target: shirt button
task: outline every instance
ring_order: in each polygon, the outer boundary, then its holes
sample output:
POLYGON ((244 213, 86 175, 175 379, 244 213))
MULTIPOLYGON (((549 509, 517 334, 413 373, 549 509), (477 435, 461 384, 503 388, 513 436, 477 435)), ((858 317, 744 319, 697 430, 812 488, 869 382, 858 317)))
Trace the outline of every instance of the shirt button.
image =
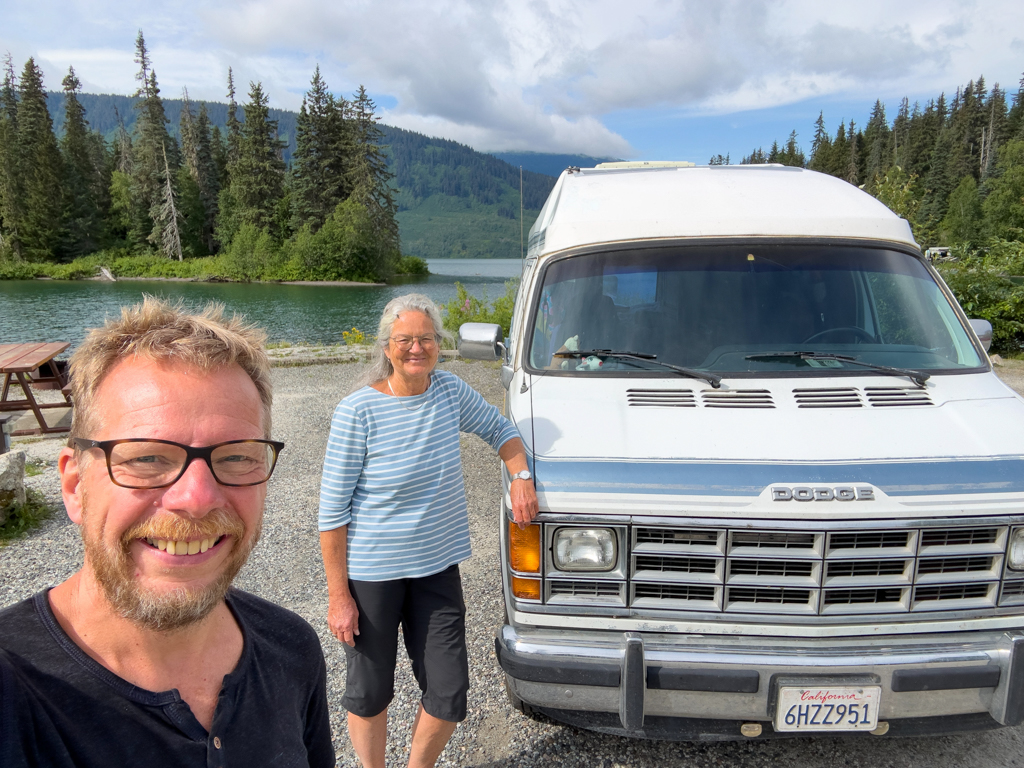
POLYGON ((215 748, 219 750, 221 747, 221 741, 219 737, 214 737, 213 742, 215 748))

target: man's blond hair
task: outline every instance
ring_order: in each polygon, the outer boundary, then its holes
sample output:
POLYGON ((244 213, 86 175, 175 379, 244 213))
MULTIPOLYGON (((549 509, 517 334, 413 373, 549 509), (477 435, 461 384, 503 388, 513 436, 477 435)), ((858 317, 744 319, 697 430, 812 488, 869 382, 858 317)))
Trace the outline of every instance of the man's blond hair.
POLYGON ((266 334, 254 326, 248 325, 237 315, 225 319, 223 304, 211 302, 199 314, 189 314, 181 301, 173 304, 146 294, 142 303, 122 309, 120 318, 108 320, 102 328, 92 329, 70 360, 71 391, 74 407, 70 437, 88 437, 98 427, 94 404, 96 392, 104 377, 122 360, 133 358, 182 363, 206 372, 236 363, 246 372, 256 386, 262 403, 264 436, 270 438, 272 394, 268 358, 265 351, 266 334))

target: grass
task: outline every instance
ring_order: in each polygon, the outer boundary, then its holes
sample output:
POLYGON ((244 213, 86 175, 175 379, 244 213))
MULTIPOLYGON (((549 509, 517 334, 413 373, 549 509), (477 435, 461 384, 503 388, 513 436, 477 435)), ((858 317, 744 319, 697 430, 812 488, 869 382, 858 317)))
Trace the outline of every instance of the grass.
POLYGON ((26 503, 22 506, 8 510, 7 519, 0 526, 0 547, 25 535, 40 525, 52 516, 53 510, 47 505, 44 495, 32 489, 26 489, 26 503))
POLYGON ((43 473, 46 470, 47 466, 46 462, 37 459, 26 462, 25 467, 25 475, 28 477, 33 477, 43 473))

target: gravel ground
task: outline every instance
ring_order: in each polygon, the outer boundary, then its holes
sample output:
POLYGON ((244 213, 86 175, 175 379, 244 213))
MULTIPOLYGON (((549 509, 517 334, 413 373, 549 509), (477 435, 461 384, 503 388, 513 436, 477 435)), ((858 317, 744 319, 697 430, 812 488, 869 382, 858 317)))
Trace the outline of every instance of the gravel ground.
MULTIPOLYGON (((666 766, 739 766, 747 768, 772 765, 943 768, 1024 766, 1024 726, 972 735, 924 739, 836 738, 714 744, 686 744, 632 740, 531 721, 509 707, 493 652, 493 633, 503 617, 497 553, 498 461, 493 451, 475 436, 463 437, 463 460, 475 556, 462 567, 469 622, 471 688, 468 720, 460 725, 438 765, 489 768, 524 768, 543 765, 589 768, 662 768, 666 766)), ((315 523, 320 468, 333 406, 350 388, 361 368, 357 363, 274 368, 274 435, 288 444, 269 489, 262 541, 238 579, 239 586, 296 611, 315 627, 321 638, 329 669, 328 694, 332 704, 332 724, 339 766, 359 766, 348 741, 340 700, 344 685, 344 654, 325 626, 326 594, 315 523)), ((63 513, 55 464, 62 438, 16 438, 15 448, 24 449, 42 471, 28 480, 29 485, 45 494, 58 513, 30 536, 0 550, 0 606, 7 605, 68 577, 82 562, 78 532, 63 513)), ((404 657, 396 674, 396 696, 390 708, 388 765, 404 766, 419 691, 404 657)), ((499 406, 503 394, 493 365, 457 361, 443 363, 499 406)), ((995 370, 1024 394, 1024 362, 1009 361, 995 370)))

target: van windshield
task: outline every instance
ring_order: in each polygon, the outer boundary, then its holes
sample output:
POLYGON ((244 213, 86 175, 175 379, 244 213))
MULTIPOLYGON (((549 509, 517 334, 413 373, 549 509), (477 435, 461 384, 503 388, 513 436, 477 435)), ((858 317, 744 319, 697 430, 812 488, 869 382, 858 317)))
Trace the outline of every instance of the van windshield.
POLYGON ((949 372, 982 367, 984 363, 953 308, 921 261, 906 253, 878 248, 828 245, 745 245, 672 247, 592 253, 552 261, 543 274, 526 356, 532 369, 580 373, 605 372, 674 375, 665 364, 718 374, 775 375, 871 374, 870 365, 930 372, 949 372))

